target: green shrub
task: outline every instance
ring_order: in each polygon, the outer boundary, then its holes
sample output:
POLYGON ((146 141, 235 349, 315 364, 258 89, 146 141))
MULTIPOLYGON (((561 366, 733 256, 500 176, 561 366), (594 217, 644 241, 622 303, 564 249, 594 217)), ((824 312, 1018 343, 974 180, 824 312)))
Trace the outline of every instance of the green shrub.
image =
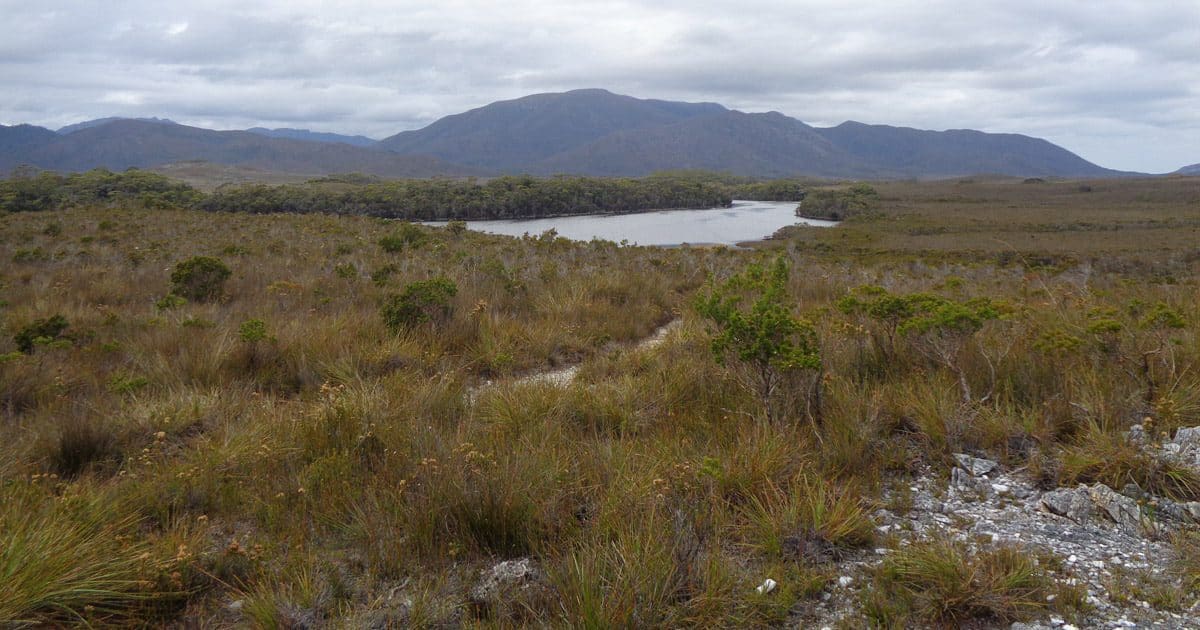
POLYGON ((425 322, 442 323, 450 317, 452 310, 450 299, 457 294, 457 287, 453 281, 443 277, 410 283, 404 289, 402 293, 390 295, 385 301, 381 309, 385 324, 394 332, 412 328, 425 322))
POLYGON ((184 298, 178 295, 173 294, 169 294, 155 301, 155 307, 159 310, 170 310, 185 305, 188 301, 184 298))
POLYGON ((260 319, 251 319, 244 322, 240 325, 238 334, 240 339, 244 342, 249 343, 253 343, 264 340, 268 338, 267 328, 265 322, 260 319))
POLYGON ((32 354, 36 343, 41 343, 58 339, 69 326, 68 321, 61 315, 57 314, 48 318, 38 319, 21 329, 13 338, 19 350, 26 354, 32 354))
POLYGON ((715 325, 711 341, 713 354, 719 363, 731 358, 747 369, 748 384, 764 406, 768 420, 776 419, 775 407, 772 402, 788 375, 803 371, 817 372, 821 367, 820 349, 815 329, 809 321, 792 316, 787 301, 786 288, 789 270, 785 258, 779 255, 769 271, 758 265, 750 265, 746 270, 700 296, 695 303, 697 311, 715 325), (752 301, 747 307, 743 301, 752 301))
POLYGON ((373 283, 378 286, 383 286, 387 284, 391 277, 400 271, 399 267, 393 264, 387 264, 371 272, 370 276, 373 283))
POLYGON ((11 260, 16 263, 29 262, 41 262, 50 260, 50 255, 40 247, 30 249, 20 249, 15 252, 11 260))
POLYGON ((182 262, 177 265, 171 275, 172 293, 194 301, 209 301, 220 297, 224 283, 231 275, 231 271, 221 260, 211 257, 199 256, 182 262))
POLYGON ((396 253, 408 248, 415 248, 420 246, 425 241, 426 236, 419 226, 407 222, 401 222, 393 234, 380 239, 379 244, 387 253, 396 253))

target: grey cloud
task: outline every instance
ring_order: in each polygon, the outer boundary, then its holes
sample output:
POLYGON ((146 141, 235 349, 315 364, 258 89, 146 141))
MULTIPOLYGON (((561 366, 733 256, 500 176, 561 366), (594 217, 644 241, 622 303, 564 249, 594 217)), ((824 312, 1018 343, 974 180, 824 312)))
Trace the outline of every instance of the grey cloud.
POLYGON ((1194 77, 1200 76, 1200 4, 1190 0, 1156 2, 1063 0, 860 2, 801 0, 584 0, 560 3, 514 0, 503 5, 465 0, 429 2, 282 0, 159 3, 141 0, 112 3, 47 0, 35 3, 0 0, 0 123, 29 122, 54 126, 106 115, 157 116, 223 128, 282 124, 381 137, 492 101, 542 91, 598 86, 642 97, 713 101, 748 111, 777 110, 817 125, 850 120, 938 129, 967 127, 1044 136, 1109 167, 1163 171, 1200 160, 1200 99, 1194 77))

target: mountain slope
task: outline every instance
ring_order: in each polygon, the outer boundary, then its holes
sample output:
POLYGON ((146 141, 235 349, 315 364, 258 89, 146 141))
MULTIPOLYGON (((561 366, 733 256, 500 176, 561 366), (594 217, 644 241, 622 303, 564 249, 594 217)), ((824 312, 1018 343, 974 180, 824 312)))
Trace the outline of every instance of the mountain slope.
POLYGON ((337 143, 323 143, 267 137, 244 131, 215 131, 175 124, 124 119, 78 130, 27 150, 6 153, 6 159, 54 170, 79 171, 100 167, 118 170, 134 167, 144 168, 182 161, 203 160, 220 164, 245 166, 274 171, 315 174, 358 172, 389 177, 424 177, 436 175, 463 175, 486 174, 478 169, 461 167, 424 156, 402 156, 383 151, 337 143))
POLYGON ((315 132, 305 129, 283 128, 269 129, 261 127, 256 127, 245 130, 249 132, 268 137, 327 143, 342 143, 360 147, 369 147, 375 145, 379 141, 363 136, 357 135, 353 136, 323 132, 315 132))
POLYGON ((445 117, 420 130, 407 131, 380 141, 380 147, 402 154, 427 154, 457 163, 508 171, 527 170, 530 165, 613 133, 667 125, 692 117, 727 111, 724 107, 711 103, 684 103, 638 99, 596 89, 586 89, 553 94, 539 94, 508 101, 498 102, 462 113, 445 117))
POLYGON ((0 177, 23 162, 20 157, 29 153, 58 139, 58 134, 48 129, 26 124, 11 126, 0 125, 0 177))
POLYGON ((1183 167, 1176 171, 1174 174, 1185 175, 1200 175, 1200 163, 1195 164, 1183 167))
POLYGON ((831 128, 817 129, 818 133, 858 161, 871 164, 883 175, 938 177, 980 173, 991 173, 1018 176, 1060 176, 1069 177, 1114 175, 1118 172, 1097 166, 1072 153, 1045 140, 1016 134, 993 134, 970 130, 930 131, 880 125, 871 125, 850 121, 831 128))
POLYGON ((585 173, 594 175, 631 176, 672 169, 700 169, 731 172, 740 175, 783 176, 801 173, 824 176, 865 175, 865 171, 850 161, 844 153, 809 126, 778 113, 750 114, 734 111, 727 111, 711 115, 691 118, 674 124, 639 130, 618 132, 535 164, 531 170, 538 173, 585 173))
POLYGON ((556 94, 541 94, 493 104, 441 119, 423 129, 405 132, 381 141, 379 146, 401 154, 424 153, 454 162, 505 172, 562 173, 597 175, 642 175, 662 169, 703 168, 757 176, 807 175, 860 178, 943 177, 982 173, 1022 176, 1092 177, 1117 175, 1045 140, 1013 134, 990 134, 971 130, 929 131, 849 122, 827 129, 814 128, 778 113, 747 114, 708 103, 681 103, 637 99, 600 90, 578 90, 556 94))

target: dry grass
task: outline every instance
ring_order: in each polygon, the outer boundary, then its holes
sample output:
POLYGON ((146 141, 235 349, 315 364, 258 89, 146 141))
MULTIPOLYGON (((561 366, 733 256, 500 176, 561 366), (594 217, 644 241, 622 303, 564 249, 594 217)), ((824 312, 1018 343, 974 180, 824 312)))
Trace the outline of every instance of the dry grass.
MULTIPOLYGON (((1043 184, 995 181, 881 184, 879 213, 825 232, 805 231, 771 245, 791 257, 793 310, 815 321, 823 358, 822 425, 791 415, 769 425, 731 371, 714 363, 703 324, 688 305, 709 274, 725 278, 768 254, 728 249, 653 249, 537 238, 512 239, 418 227, 425 242, 390 254, 377 244, 395 225, 363 218, 94 209, 6 216, 0 226, 0 430, 0 551, 10 572, 0 595, 0 619, 48 624, 151 625, 170 620, 186 623, 283 625, 308 620, 350 627, 378 615, 412 625, 759 626, 781 623, 827 585, 830 561, 872 541, 870 510, 882 486, 965 450, 1042 468, 1047 479, 1136 484, 1180 499, 1196 496, 1195 476, 1147 457, 1125 444, 1120 433, 1150 415, 1157 432, 1200 423, 1200 306, 1194 299, 1200 262, 1192 227, 1200 214, 1195 180, 1144 181, 1043 184), (959 303, 985 296, 1012 307, 961 344, 951 363, 977 396, 964 404, 958 374, 901 335, 891 342, 875 321, 840 314, 835 300, 862 285, 881 285, 893 294, 932 293, 959 303), (498 558, 533 555, 547 571, 546 590, 485 614, 466 605, 468 585, 498 558), (447 320, 393 333, 384 326, 379 303, 412 282, 440 276, 456 283, 447 320), (164 302, 173 265, 192 256, 218 256, 233 270, 219 302, 164 302), (59 313, 71 324, 59 338, 41 340, 25 355, 12 339, 24 326, 59 313), (568 386, 520 381, 523 375, 579 362, 568 386), (682 320, 660 347, 636 351, 634 342, 676 317, 682 320), (1145 324, 1160 303, 1180 316, 1182 328, 1145 324), (781 583, 777 593, 759 597, 753 589, 768 575, 781 583), (241 333, 251 319, 264 323, 262 339, 241 333), (245 601, 240 618, 224 609, 232 598, 245 601)), ((1042 610, 1028 601, 1053 586, 1044 572, 1015 551, 973 556, 952 548, 919 547, 893 562, 875 584, 879 620, 1018 618, 1042 610), (888 593, 906 605, 887 612, 888 593)), ((1181 546, 1181 571, 1194 581, 1193 545, 1181 546)))

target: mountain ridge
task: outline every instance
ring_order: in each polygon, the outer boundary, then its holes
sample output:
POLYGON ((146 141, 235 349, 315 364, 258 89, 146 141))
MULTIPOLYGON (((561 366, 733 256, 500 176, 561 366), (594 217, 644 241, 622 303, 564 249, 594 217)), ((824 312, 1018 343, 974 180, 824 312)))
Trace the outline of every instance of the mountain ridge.
POLYGON ((495 103, 443 118, 422 129, 403 132, 380 141, 379 147, 403 154, 411 151, 507 173, 610 175, 636 176, 667 169, 698 168, 755 176, 811 176, 868 178, 949 177, 984 173, 1016 176, 1103 177, 1129 174, 1098 166, 1046 140, 1018 134, 993 134, 970 130, 932 131, 848 121, 832 128, 817 128, 778 112, 746 113, 711 103, 679 103, 634 98, 596 89, 534 95, 495 103))
MULTIPOLYGON (((0 153, 0 171, 7 171, 21 164, 59 171, 81 171, 99 167, 118 170, 155 167, 177 162, 203 160, 219 164, 253 167, 265 170, 319 175, 352 171, 387 177, 414 177, 487 175, 482 169, 458 166, 429 156, 403 155, 343 144, 268 137, 247 131, 216 131, 183 125, 128 119, 122 119, 76 130, 68 134, 36 134, 35 141, 0 153)), ((20 135, 4 127, 0 132, 0 148, 7 147, 11 138, 20 135)), ((21 136, 31 136, 29 130, 23 130, 21 136)))
POLYGON ((533 95, 496 102, 438 119, 424 128, 400 132, 382 140, 289 128, 216 131, 183 125, 164 119, 100 119, 67 126, 56 132, 28 125, 0 127, 0 172, 24 163, 56 171, 159 166, 176 162, 203 160, 218 164, 284 172, 322 174, 357 171, 386 177, 481 176, 502 174, 640 176, 663 170, 702 169, 756 177, 805 176, 866 179, 936 178, 988 174, 1027 177, 1105 177, 1143 175, 1104 168, 1044 139, 1018 134, 958 129, 934 131, 848 121, 832 127, 815 127, 778 112, 747 113, 709 102, 691 103, 638 98, 593 88, 533 95))

